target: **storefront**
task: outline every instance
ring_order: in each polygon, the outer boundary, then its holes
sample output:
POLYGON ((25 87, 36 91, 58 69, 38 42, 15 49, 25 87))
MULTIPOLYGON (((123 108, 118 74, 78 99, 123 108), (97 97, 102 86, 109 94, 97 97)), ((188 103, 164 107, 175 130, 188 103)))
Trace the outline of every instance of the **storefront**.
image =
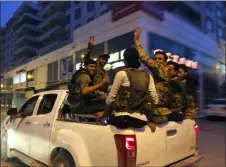
MULTIPOLYGON (((118 68, 124 67, 124 63, 123 61, 124 57, 123 56, 125 49, 133 45, 133 32, 130 32, 123 35, 109 40, 102 43, 98 44, 94 46, 91 54, 91 58, 95 60, 97 59, 99 55, 104 54, 105 52, 110 54, 110 58, 109 58, 108 62, 104 68, 107 72, 110 78, 112 85, 116 72, 120 69, 118 68)), ((78 70, 80 68, 81 64, 82 61, 83 63, 84 54, 86 50, 87 49, 84 49, 77 52, 76 53, 76 70, 78 70)))
POLYGON ((25 103, 26 99, 26 91, 25 93, 26 85, 26 70, 24 69, 20 69, 22 70, 17 71, 15 76, 13 78, 13 90, 14 90, 13 94, 12 103, 12 107, 19 108, 25 103))

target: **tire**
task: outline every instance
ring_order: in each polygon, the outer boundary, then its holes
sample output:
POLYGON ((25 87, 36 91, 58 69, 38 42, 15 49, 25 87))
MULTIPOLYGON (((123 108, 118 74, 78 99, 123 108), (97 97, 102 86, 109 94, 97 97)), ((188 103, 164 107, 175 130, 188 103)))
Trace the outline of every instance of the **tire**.
POLYGON ((68 154, 64 152, 61 152, 57 154, 56 158, 55 158, 53 163, 53 167, 75 167, 75 164, 73 158, 68 154))
POLYGON ((7 133, 8 132, 4 131, 1 133, 1 160, 3 161, 7 161, 9 159, 8 156, 8 152, 7 137, 7 133))

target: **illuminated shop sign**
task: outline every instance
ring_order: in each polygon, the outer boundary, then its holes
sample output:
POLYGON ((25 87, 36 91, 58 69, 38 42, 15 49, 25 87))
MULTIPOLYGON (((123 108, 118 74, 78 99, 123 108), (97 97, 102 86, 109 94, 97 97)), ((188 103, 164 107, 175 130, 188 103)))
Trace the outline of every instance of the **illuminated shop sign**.
POLYGON ((171 53, 167 53, 168 59, 167 61, 172 61, 179 64, 184 64, 188 67, 194 69, 198 69, 198 63, 197 61, 189 60, 185 59, 187 58, 181 58, 177 55, 172 55, 171 53))
MULTIPOLYGON (((108 64, 106 64, 104 68, 105 70, 109 70, 124 66, 124 65, 123 61, 121 61, 119 60, 122 60, 124 59, 124 56, 123 56, 125 49, 124 49, 119 52, 112 53, 110 54, 110 58, 108 60, 108 64), (120 61, 119 63, 118 61, 119 61, 120 61)), ((76 66, 76 70, 78 70, 80 68, 82 63, 77 63, 76 66)), ((98 58, 93 59, 96 61, 97 59, 98 58)), ((83 67, 85 66, 83 65, 81 66, 83 67)))

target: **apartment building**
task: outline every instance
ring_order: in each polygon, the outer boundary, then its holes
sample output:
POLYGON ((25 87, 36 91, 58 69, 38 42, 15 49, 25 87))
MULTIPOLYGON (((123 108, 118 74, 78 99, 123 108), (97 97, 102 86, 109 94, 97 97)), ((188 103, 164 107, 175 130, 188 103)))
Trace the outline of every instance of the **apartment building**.
POLYGON ((38 27, 46 32, 40 36, 40 42, 42 42, 44 46, 43 48, 37 51, 37 54, 41 56, 52 51, 64 46, 72 42, 72 34, 74 30, 86 24, 100 16, 109 11, 109 8, 106 2, 100 1, 102 2, 92 1, 69 1, 45 2, 39 1, 38 4, 44 8, 40 11, 39 16, 43 18, 43 21, 38 27))
POLYGON ((36 55, 36 50, 40 48, 41 46, 39 42, 37 40, 37 36, 39 36, 41 32, 37 29, 37 25, 41 22, 41 19, 37 17, 37 13, 42 9, 36 3, 30 2, 24 2, 17 10, 14 14, 12 18, 8 21, 5 27, 3 27, 4 35, 4 41, 2 41, 1 45, 3 48, 3 61, 4 59, 3 67, 4 71, 7 71, 13 68, 26 62, 29 58, 37 56, 36 55))
MULTIPOLYGON (((90 22, 100 16, 106 13, 114 7, 122 4, 124 2, 114 1, 107 2, 101 1, 45 1, 38 1, 37 3, 31 2, 24 2, 21 6, 15 13, 13 17, 4 28, 6 33, 6 42, 2 50, 5 50, 3 54, 6 58, 3 65, 5 71, 24 63, 30 59, 30 57, 41 56, 64 46, 72 42, 72 34, 74 30, 90 22), (17 29, 17 33, 12 33, 17 29), (22 28, 20 24, 26 24, 22 26, 22 28), (30 43, 29 47, 26 43, 30 43), (26 41, 22 40, 26 38, 26 41), (22 41, 23 45, 20 45, 22 41)), ((173 2, 158 2, 163 6, 164 10, 174 14, 177 17, 193 25, 198 29, 202 31, 212 39, 219 43, 219 45, 224 46, 225 44, 225 9, 225 2, 221 1, 175 1, 173 2)), ((222 51, 222 56, 221 61, 224 61, 224 53, 225 47, 220 47, 222 51)))
POLYGON ((1 42, 0 51, 0 74, 3 73, 4 69, 4 54, 5 48, 3 44, 4 44, 5 39, 4 32, 3 28, 0 28, 0 44, 1 42))

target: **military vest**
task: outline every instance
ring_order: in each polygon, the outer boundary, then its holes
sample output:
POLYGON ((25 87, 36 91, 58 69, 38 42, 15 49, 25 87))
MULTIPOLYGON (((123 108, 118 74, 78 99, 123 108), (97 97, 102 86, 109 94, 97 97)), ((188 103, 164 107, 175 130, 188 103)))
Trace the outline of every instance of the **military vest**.
MULTIPOLYGON (((99 66, 101 65, 97 65, 96 69, 96 73, 93 78, 93 83, 94 85, 100 83, 104 78, 106 74, 106 71, 101 67, 99 66)), ((100 88, 98 89, 101 91, 106 92, 104 93, 108 92, 108 90, 109 84, 107 83, 105 84, 100 88)))
POLYGON ((80 94, 80 89, 76 82, 76 81, 81 74, 87 74, 88 76, 88 73, 85 69, 81 68, 75 72, 72 76, 72 78, 69 84, 68 85, 69 94, 73 96, 76 96, 80 94))
POLYGON ((116 100, 114 102, 114 107, 116 112, 119 111, 117 112, 125 111, 131 113, 135 111, 140 111, 144 110, 144 107, 145 105, 148 101, 148 93, 150 78, 148 74, 143 71, 136 69, 129 68, 123 71, 125 71, 126 72, 128 79, 130 83, 130 86, 121 86, 116 96, 116 100))

